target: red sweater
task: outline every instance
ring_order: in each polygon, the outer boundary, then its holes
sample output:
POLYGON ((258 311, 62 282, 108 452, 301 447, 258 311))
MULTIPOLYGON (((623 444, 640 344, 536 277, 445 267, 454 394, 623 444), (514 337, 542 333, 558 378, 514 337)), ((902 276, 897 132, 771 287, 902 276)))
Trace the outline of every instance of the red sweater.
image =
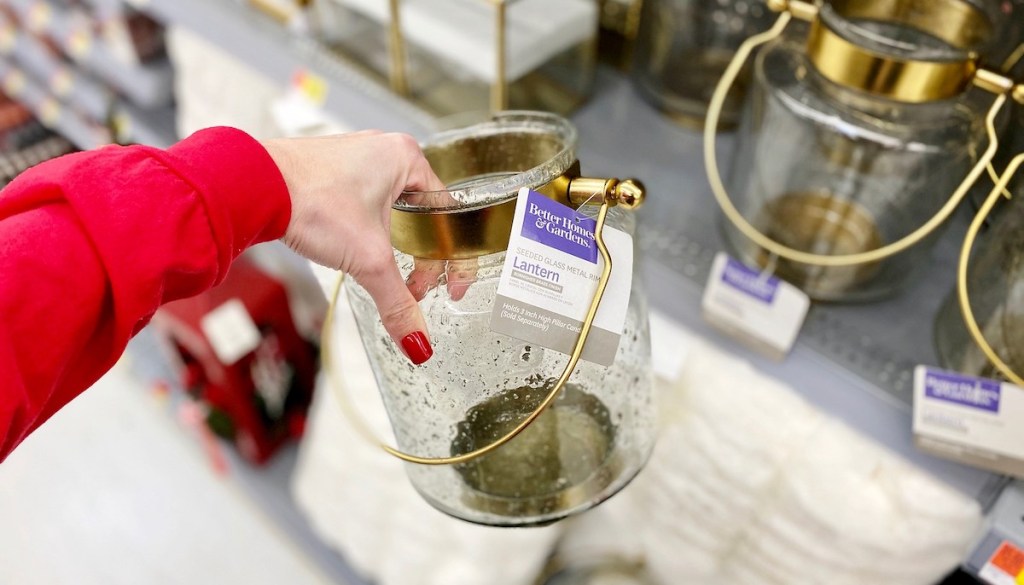
POLYGON ((222 281, 231 262, 249 245, 282 237, 289 221, 290 201, 282 175, 264 148, 245 133, 225 127, 201 131, 165 151, 147 147, 107 147, 91 152, 73 154, 38 165, 22 174, 0 193, 0 462, 31 432, 105 373, 118 359, 130 338, 145 324, 162 303, 195 295, 222 281))

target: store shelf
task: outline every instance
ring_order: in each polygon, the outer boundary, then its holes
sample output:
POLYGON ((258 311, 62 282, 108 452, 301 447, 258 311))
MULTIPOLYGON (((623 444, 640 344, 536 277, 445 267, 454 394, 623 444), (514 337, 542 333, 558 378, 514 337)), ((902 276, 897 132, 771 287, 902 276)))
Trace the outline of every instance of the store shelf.
POLYGON ((18 16, 20 21, 28 24, 28 28, 46 34, 58 44, 64 53, 82 67, 113 86, 118 93, 138 106, 148 108, 161 108, 169 105, 173 97, 173 70, 169 61, 165 58, 150 63, 138 64, 125 63, 117 58, 101 37, 95 37, 88 24, 76 17, 75 12, 53 7, 50 3, 40 0, 9 0, 8 4, 18 16))
POLYGON ((104 120, 109 116, 114 97, 110 91, 94 79, 73 67, 58 56, 53 55, 45 45, 32 35, 14 31, 9 46, 5 48, 4 54, 12 59, 39 83, 47 88, 54 95, 63 101, 72 103, 88 116, 96 120, 104 120))
POLYGON ((109 143, 112 137, 106 128, 91 122, 73 110, 65 107, 40 84, 19 67, 5 59, 0 59, 0 78, 3 82, 3 91, 11 97, 19 101, 29 108, 44 125, 67 138, 79 149, 91 149, 109 143))

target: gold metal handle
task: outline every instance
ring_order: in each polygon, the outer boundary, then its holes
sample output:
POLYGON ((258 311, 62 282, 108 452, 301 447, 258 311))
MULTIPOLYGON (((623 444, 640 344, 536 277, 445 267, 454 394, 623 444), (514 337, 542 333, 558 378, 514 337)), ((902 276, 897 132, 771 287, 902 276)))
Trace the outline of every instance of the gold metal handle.
POLYGON ((344 411, 364 436, 381 445, 386 452, 406 462, 427 465, 447 465, 464 463, 490 453, 510 441, 537 419, 557 397, 579 362, 607 285, 612 269, 612 259, 603 238, 603 229, 609 208, 617 203, 614 197, 606 195, 602 202, 599 210, 594 233, 600 256, 604 262, 596 291, 582 325, 578 338, 564 370, 557 382, 545 398, 533 412, 508 433, 483 447, 460 455, 447 457, 424 457, 406 453, 377 439, 358 416, 347 399, 337 366, 333 361, 331 340, 335 309, 345 275, 340 275, 334 288, 323 326, 321 359, 328 377, 328 381, 334 388, 344 411))
POLYGON ((949 217, 961 202, 970 188, 991 162, 998 148, 998 139, 995 127, 995 118, 1007 100, 1008 88, 997 94, 993 103, 986 116, 986 129, 990 143, 978 161, 942 208, 919 228, 901 239, 870 251, 843 255, 828 255, 809 253, 786 246, 763 234, 743 217, 730 198, 719 171, 716 152, 717 127, 726 97, 745 63, 754 49, 779 37, 793 17, 789 12, 782 12, 774 25, 766 32, 750 37, 740 46, 718 84, 711 99, 705 124, 704 137, 705 166, 712 191, 726 218, 749 239, 772 254, 799 263, 831 267, 846 266, 876 262, 908 249, 929 235, 949 217))
POLYGON ((968 286, 968 273, 970 254, 981 227, 1000 197, 1004 196, 1009 197, 1006 187, 1024 162, 1024 154, 1019 154, 1011 162, 977 213, 966 234, 960 256, 957 277, 957 289, 961 311, 966 325, 975 342, 986 357, 1006 379, 1019 386, 1024 388, 1024 378, 1014 372, 1008 364, 1001 359, 985 338, 978 324, 971 307, 968 286))

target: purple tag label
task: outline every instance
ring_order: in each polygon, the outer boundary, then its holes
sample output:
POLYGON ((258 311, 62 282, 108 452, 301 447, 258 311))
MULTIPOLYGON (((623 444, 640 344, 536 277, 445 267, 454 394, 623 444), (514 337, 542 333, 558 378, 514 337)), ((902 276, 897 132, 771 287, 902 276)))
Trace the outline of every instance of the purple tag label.
POLYGON ((568 207, 531 190, 527 196, 525 214, 523 220, 522 236, 592 263, 597 264, 598 251, 594 237, 596 221, 585 217, 568 207))
POLYGON ((999 412, 1001 386, 999 382, 948 372, 941 372, 930 370, 926 370, 924 379, 925 393, 927 397, 954 403, 995 413, 999 412))
POLYGON ((773 302, 779 286, 779 279, 772 277, 763 277, 760 272, 754 270, 729 257, 721 277, 723 282, 768 304, 773 302))

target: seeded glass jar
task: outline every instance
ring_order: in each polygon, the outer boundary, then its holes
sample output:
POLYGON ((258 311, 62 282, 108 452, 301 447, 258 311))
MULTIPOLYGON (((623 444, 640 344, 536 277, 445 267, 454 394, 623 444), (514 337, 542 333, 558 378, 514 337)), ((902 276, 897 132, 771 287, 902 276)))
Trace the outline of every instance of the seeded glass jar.
MULTIPOLYGON (((739 46, 746 38, 767 28, 775 18, 763 0, 644 0, 636 44, 635 81, 640 93, 654 105, 681 123, 692 126, 701 127, 713 89, 739 46)), ((734 126, 738 119, 746 83, 745 78, 737 83, 730 94, 721 116, 722 126, 734 126)))
POLYGON ((343 55, 417 105, 436 116, 514 108, 569 113, 589 95, 593 81, 597 50, 598 10, 595 0, 369 0, 314 0, 333 6, 335 27, 333 46, 343 55))
MULTIPOLYGON (((578 165, 575 156, 576 130, 561 117, 536 113, 505 113, 490 122, 439 135, 423 147, 429 162, 451 191, 441 196, 406 195, 396 204, 392 229, 396 260, 404 277, 431 285, 420 304, 434 348, 434 356, 422 366, 413 366, 384 330, 370 295, 355 283, 346 287, 400 450, 422 457, 442 458, 464 454, 492 443, 525 419, 551 391, 567 366, 568 355, 491 331, 490 324, 508 239, 512 210, 519 188, 530 187, 552 197, 573 199, 578 165), (473 225, 504 226, 504 233, 493 238, 473 225), (461 226, 459 232, 437 228, 445 222, 461 226)), ((639 278, 634 278, 623 332, 611 367, 581 361, 551 406, 519 435, 490 453, 456 465, 407 464, 412 484, 430 504, 458 518, 495 526, 542 525, 594 506, 623 488, 645 463, 654 443, 654 419, 647 308, 639 278)), ((633 233, 634 216, 620 205, 609 210, 606 225, 633 233)), ((584 205, 579 211, 592 216, 596 208, 584 205)))
MULTIPOLYGON (((718 176, 712 140, 705 147, 713 188, 726 213, 725 238, 732 252, 748 264, 769 268, 819 301, 868 301, 894 293, 924 268, 939 225, 959 204, 995 152, 994 128, 1009 98, 1007 86, 988 92, 970 90, 976 69, 974 49, 991 40, 991 15, 971 3, 952 0, 932 3, 835 0, 820 7, 799 3, 795 13, 811 21, 805 40, 799 35, 780 36, 783 18, 771 29, 775 37, 754 57, 751 94, 746 106, 731 171, 724 182, 718 176), (986 117, 991 115, 993 130, 987 133, 986 117)), ((710 118, 705 133, 714 136, 710 118)))

